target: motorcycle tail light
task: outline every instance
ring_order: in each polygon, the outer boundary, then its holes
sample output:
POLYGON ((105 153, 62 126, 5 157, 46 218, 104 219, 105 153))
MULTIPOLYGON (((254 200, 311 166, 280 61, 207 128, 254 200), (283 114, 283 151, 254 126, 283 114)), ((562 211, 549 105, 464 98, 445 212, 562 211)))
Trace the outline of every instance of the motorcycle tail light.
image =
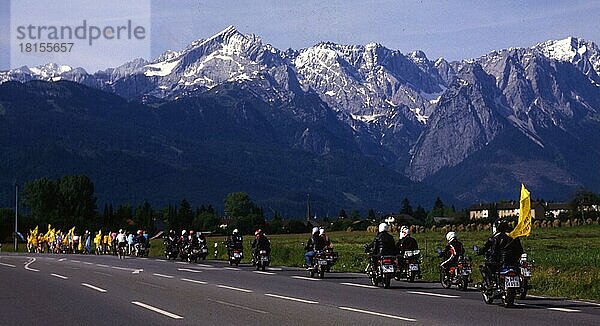
POLYGON ((517 274, 513 271, 508 272, 506 275, 509 276, 513 277, 511 276, 517 276, 517 274))
POLYGON ((524 262, 522 265, 523 268, 528 268, 529 266, 527 262, 524 262))
POLYGON ((390 264, 392 263, 392 259, 388 258, 384 259, 383 258, 383 263, 386 264, 390 264))

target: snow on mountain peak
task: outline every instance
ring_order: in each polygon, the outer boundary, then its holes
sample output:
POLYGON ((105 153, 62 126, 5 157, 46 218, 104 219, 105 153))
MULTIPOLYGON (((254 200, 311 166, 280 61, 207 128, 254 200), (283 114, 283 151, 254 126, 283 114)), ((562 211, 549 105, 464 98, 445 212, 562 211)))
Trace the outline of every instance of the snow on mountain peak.
POLYGON ((534 48, 539 50, 546 56, 550 58, 562 61, 572 62, 578 55, 584 55, 588 49, 588 44, 585 40, 573 37, 571 36, 561 40, 550 40, 543 43, 537 44, 534 48))

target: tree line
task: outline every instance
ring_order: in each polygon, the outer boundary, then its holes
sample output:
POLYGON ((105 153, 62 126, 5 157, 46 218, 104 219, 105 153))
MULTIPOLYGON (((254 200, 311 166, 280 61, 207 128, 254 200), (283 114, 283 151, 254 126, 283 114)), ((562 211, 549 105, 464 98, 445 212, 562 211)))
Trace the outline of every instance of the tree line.
MULTIPOLYGON (((358 210, 351 210, 349 214, 342 208, 335 217, 323 217, 318 220, 308 220, 293 218, 285 218, 277 211, 267 221, 262 207, 253 202, 246 192, 236 192, 228 194, 224 199, 222 213, 217 211, 212 204, 205 204, 195 207, 186 199, 182 199, 179 203, 156 209, 147 200, 140 204, 127 203, 116 205, 105 203, 102 210, 98 209, 92 180, 84 175, 73 175, 56 179, 40 178, 26 183, 22 197, 22 202, 26 209, 20 211, 19 230, 23 231, 48 224, 60 229, 68 229, 75 226, 78 231, 115 230, 122 228, 132 231, 142 229, 154 234, 158 229, 193 230, 226 233, 236 228, 242 233, 250 234, 260 227, 270 234, 283 233, 307 233, 313 224, 326 225, 331 231, 352 229, 356 230, 365 229, 370 225, 378 223, 390 214, 370 209, 364 217, 358 210)), ((407 197, 402 200, 397 214, 401 219, 403 215, 412 217, 415 223, 429 227, 436 224, 434 217, 450 217, 459 222, 465 222, 468 218, 468 210, 456 210, 453 206, 447 207, 438 196, 430 212, 420 205, 414 208, 407 197)), ((572 198, 571 203, 574 208, 572 214, 580 216, 581 210, 590 205, 600 205, 600 195, 580 189, 572 198)), ((0 211, 0 241, 10 237, 14 229, 14 210, 3 207, 0 211)))

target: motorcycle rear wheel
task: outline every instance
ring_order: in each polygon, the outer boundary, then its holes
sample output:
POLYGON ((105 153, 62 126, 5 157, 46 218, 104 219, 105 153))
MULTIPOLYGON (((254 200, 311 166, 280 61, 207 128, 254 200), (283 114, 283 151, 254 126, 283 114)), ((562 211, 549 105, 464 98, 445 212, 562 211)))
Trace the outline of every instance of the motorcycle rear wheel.
POLYGON ((387 275, 385 276, 384 277, 384 281, 383 279, 384 287, 384 288, 389 289, 391 284, 391 279, 392 277, 388 275, 387 275))
POLYGON ((519 299, 522 300, 526 299, 527 294, 528 290, 528 280, 526 279, 522 281, 522 288, 521 292, 519 296, 519 299))
POLYGON ((467 291, 468 287, 468 279, 463 279, 460 284, 459 287, 461 291, 467 291))
POLYGON ((488 304, 492 304, 494 300, 494 299, 493 295, 486 292, 487 291, 482 291, 482 295, 485 303, 488 304))
POLYGON ((451 283, 450 280, 445 278, 445 272, 442 268, 442 270, 440 270, 440 282, 443 288, 447 289, 451 287, 451 283))
POLYGON ((415 282, 416 274, 415 272, 410 272, 409 280, 407 280, 411 283, 415 282))
POLYGON ((503 297, 503 303, 506 308, 513 307, 516 295, 516 291, 514 288, 510 288, 506 290, 506 292, 503 297))

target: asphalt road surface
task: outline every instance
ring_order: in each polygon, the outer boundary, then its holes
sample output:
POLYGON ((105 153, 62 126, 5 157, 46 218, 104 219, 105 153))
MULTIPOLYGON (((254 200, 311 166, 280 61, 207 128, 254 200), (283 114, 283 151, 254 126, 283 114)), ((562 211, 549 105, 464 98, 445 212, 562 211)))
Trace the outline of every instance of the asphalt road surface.
POLYGON ((506 309, 500 305, 500 300, 487 306, 477 290, 462 292, 455 289, 442 289, 439 284, 422 282, 412 283, 392 281, 392 289, 374 288, 364 274, 346 273, 327 273, 324 279, 310 279, 304 270, 284 267, 270 268, 265 272, 259 272, 247 265, 232 267, 221 261, 206 261, 196 264, 164 260, 126 257, 123 261, 113 256, 2 254, 0 258, 0 325, 270 325, 509 325, 600 325, 600 304, 588 303, 552 298, 532 297, 525 300, 517 300, 516 308, 506 309))

